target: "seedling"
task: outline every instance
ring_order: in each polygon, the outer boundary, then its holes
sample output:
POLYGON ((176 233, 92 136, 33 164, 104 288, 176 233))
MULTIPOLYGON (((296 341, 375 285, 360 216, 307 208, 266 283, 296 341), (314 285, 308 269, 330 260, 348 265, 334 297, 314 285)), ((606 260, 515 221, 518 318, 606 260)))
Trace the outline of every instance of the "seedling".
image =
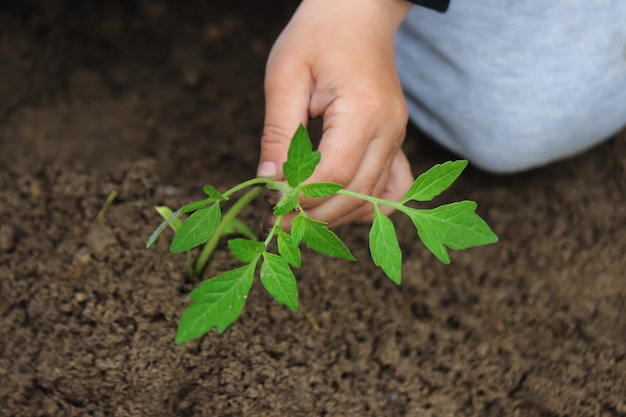
POLYGON ((450 186, 467 166, 466 160, 450 161, 436 165, 417 178, 400 202, 395 202, 347 190, 335 183, 305 183, 320 162, 321 152, 312 149, 312 144, 305 128, 301 125, 294 134, 283 169, 286 182, 265 178, 255 178, 237 185, 222 194, 209 184, 202 189, 207 198, 187 204, 175 212, 163 207, 157 208, 165 220, 148 240, 147 247, 151 246, 168 224, 176 231, 170 247, 172 253, 187 252, 189 276, 199 277, 221 237, 234 234, 239 235, 227 241, 230 251, 241 262, 241 266, 203 281, 188 296, 192 302, 184 312, 178 326, 176 343, 180 344, 200 337, 215 327, 220 334, 240 316, 258 266, 261 283, 276 300, 295 312, 298 307, 298 288, 292 269, 301 266, 301 246, 332 257, 355 261, 355 257, 338 236, 325 223, 309 217, 301 205, 301 198, 323 198, 338 194, 364 200, 374 207, 374 218, 369 234, 369 247, 373 262, 396 284, 401 284, 402 255, 393 222, 380 210, 380 206, 389 206, 409 217, 417 230, 417 235, 428 249, 444 264, 451 263, 447 249, 458 250, 497 242, 497 237, 488 226, 475 212, 477 205, 474 201, 461 201, 429 209, 410 208, 409 203, 430 201, 450 186), (236 218, 240 211, 263 193, 264 189, 276 190, 281 197, 272 210, 276 220, 264 241, 259 241, 245 224, 236 218), (223 216, 220 205, 245 188, 251 188, 238 199, 223 216), (288 232, 280 226, 283 216, 293 211, 297 213, 288 232), (191 249, 204 246, 194 262, 191 249), (190 214, 183 222, 179 216, 190 214))

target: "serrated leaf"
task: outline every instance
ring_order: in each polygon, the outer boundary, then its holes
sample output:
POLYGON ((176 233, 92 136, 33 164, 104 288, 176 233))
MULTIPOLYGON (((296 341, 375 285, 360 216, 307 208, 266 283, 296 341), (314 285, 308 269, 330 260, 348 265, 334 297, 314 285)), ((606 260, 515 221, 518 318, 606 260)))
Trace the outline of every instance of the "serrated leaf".
POLYGON ((296 187, 310 177, 319 163, 321 158, 320 151, 312 151, 312 145, 307 132, 301 123, 291 140, 287 160, 283 165, 283 172, 288 184, 292 187, 296 187))
POLYGON ((218 201, 223 201, 229 199, 226 197, 218 191, 213 186, 209 185, 205 185, 203 188, 203 192, 209 197, 209 200, 217 202, 218 201))
POLYGON ((369 235, 369 243, 371 255, 375 265, 381 267, 385 273, 395 284, 401 284, 402 255, 393 223, 388 217, 383 214, 377 206, 375 206, 374 219, 369 235))
POLYGON ((472 201, 463 201, 444 205, 430 210, 411 210, 407 212, 417 229, 419 237, 427 247, 441 262, 448 264, 450 260, 445 247, 455 250, 467 249, 471 247, 489 244, 497 242, 498 238, 480 216, 475 213, 476 203, 472 201))
POLYGON ((224 231, 224 235, 234 235, 238 234, 248 238, 252 240, 258 240, 258 237, 256 235, 249 227, 246 223, 239 219, 235 218, 230 222, 228 226, 224 231))
POLYGON ((179 322, 175 343, 180 344, 195 339, 204 335, 213 327, 217 327, 219 333, 221 333, 240 316, 253 280, 255 265, 253 263, 224 273, 216 277, 206 280, 188 296, 193 302, 184 312, 179 322))
POLYGON ((216 299, 220 298, 220 294, 224 292, 240 281, 247 279, 249 273, 251 281, 256 267, 256 263, 249 263, 249 264, 227 271, 216 276, 203 281, 188 295, 188 299, 195 302, 196 301, 202 303, 211 303, 216 299))
POLYGON ((448 161, 444 163, 435 165, 431 168, 419 176, 414 182, 402 200, 403 204, 410 200, 423 201, 429 201, 449 187, 459 176, 468 164, 467 160, 457 160, 456 162, 448 161))
POLYGON ((322 182, 316 183, 306 184, 300 187, 304 197, 308 197, 319 198, 327 197, 332 195, 343 188, 340 184, 333 183, 329 182, 322 182))
POLYGON ((306 228, 306 215, 301 213, 293 219, 291 225, 291 236, 294 246, 298 246, 304 237, 305 232, 306 228))
POLYGON ((284 259, 277 255, 266 252, 263 255, 263 262, 260 269, 260 280, 268 292, 280 303, 286 306, 293 311, 297 311, 298 303, 298 296, 297 283, 295 277, 288 264, 284 259))
POLYGON ((447 265, 450 264, 450 260, 449 255, 443 243, 442 236, 439 235, 436 229, 430 226, 428 222, 418 217, 411 217, 412 220, 417 230, 418 236, 430 252, 434 254, 441 262, 447 265))
POLYGON ((282 258, 286 260, 290 264, 296 268, 299 268, 301 265, 301 253, 299 247, 295 245, 290 235, 282 231, 278 233, 277 241, 278 251, 282 258))
POLYGON ((208 208, 197 210, 185 220, 175 235, 169 250, 173 253, 183 252, 200 245, 206 242, 216 230, 221 220, 221 212, 218 204, 215 204, 208 208))
POLYGON ((273 210, 274 215, 284 215, 292 211, 296 206, 298 202, 299 193, 299 189, 292 189, 286 194, 282 197, 276 205, 273 210))
POLYGON ((333 257, 354 261, 356 260, 350 251, 334 232, 329 230, 326 223, 318 221, 305 217, 306 226, 303 239, 307 247, 320 253, 333 257))
MULTIPOLYGON (((170 214, 157 228, 150 236, 146 244, 146 249, 151 247, 156 241, 160 235, 170 223, 176 220, 180 214, 180 209, 175 212, 170 214)), ((157 206, 157 210, 161 215, 157 206)))
POLYGON ((239 238, 234 239, 230 239, 228 242, 229 247, 233 255, 239 260, 243 262, 252 262, 254 259, 259 257, 265 250, 265 243, 247 239, 239 238))

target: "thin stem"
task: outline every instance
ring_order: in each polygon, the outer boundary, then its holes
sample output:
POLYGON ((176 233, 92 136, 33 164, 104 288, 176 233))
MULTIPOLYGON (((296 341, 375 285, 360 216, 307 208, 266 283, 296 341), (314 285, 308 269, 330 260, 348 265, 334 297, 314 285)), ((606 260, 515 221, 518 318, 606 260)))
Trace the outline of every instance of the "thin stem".
POLYGON ((280 215, 276 217, 276 220, 272 228, 269 233, 264 242, 265 247, 267 248, 273 237, 276 231, 280 226, 279 226, 284 215, 280 215))
MULTIPOLYGON (((245 207, 251 203, 255 199, 263 193, 264 187, 260 186, 256 186, 250 190, 245 194, 226 212, 216 230, 208 241, 207 241, 197 259, 194 270, 194 276, 199 277, 203 271, 209 258, 215 249, 221 237, 227 228, 240 212, 245 207)), ((264 178, 258 178, 241 184, 253 185, 258 184, 268 184, 271 180, 264 178), (256 180, 265 180, 263 181, 254 181, 256 180)), ((223 194, 226 196, 231 194, 241 188, 237 186, 223 194)))
POLYGON ((364 200, 369 202, 375 205, 380 204, 388 206, 393 208, 404 213, 406 213, 411 210, 415 210, 408 207, 399 202, 395 202, 376 197, 371 196, 352 191, 341 189, 336 193, 343 195, 364 200))
POLYGON ((244 182, 237 185, 233 187, 227 191, 223 193, 223 196, 228 197, 236 192, 248 187, 255 185, 259 185, 264 184, 273 189, 283 189, 288 186, 281 182, 270 179, 271 178, 258 177, 244 182))
POLYGON ((113 190, 108 196, 104 204, 97 214, 94 220, 96 223, 102 220, 104 217, 107 211, 117 196, 117 191, 113 190))

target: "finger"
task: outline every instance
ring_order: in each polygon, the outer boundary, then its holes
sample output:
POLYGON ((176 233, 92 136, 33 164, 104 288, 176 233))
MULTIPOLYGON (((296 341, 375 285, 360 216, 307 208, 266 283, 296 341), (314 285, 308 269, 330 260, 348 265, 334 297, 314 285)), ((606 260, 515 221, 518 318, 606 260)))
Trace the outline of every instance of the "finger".
MULTIPOLYGON (((390 153, 381 148, 378 159, 378 163, 370 166, 370 175, 362 176, 360 182, 355 184, 354 179, 364 163, 364 159, 369 147, 376 136, 376 124, 371 122, 367 115, 372 113, 371 103, 357 98, 335 97, 330 94, 322 94, 328 89, 322 89, 314 94, 311 101, 311 115, 324 114, 323 134, 318 149, 323 156, 313 175, 306 182, 334 182, 346 187, 350 186, 351 190, 370 194, 377 182, 376 175, 380 173, 385 157, 390 153), (369 183, 364 182, 366 178, 370 178, 369 183)), ((326 203, 327 199, 307 199, 302 202, 305 209, 309 210, 326 203)))
MULTIPOLYGON (((388 201, 400 201, 412 184, 414 179, 411 170, 410 164, 403 151, 399 149, 394 156, 389 169, 384 170, 379 182, 372 194, 388 201)), ((352 222, 371 223, 373 220, 373 207, 371 203, 365 203, 361 200, 350 197, 336 195, 325 201, 346 209, 347 214, 329 223, 329 227, 333 228, 343 224, 352 222)), ((325 215, 318 212, 323 209, 328 209, 331 213, 334 207, 318 207, 317 209, 307 210, 307 213, 318 220, 325 221, 323 217, 325 215)), ((288 230, 290 223, 297 213, 291 213, 283 217, 281 225, 288 230)), ((381 212, 388 216, 394 211, 391 207, 384 205, 380 205, 381 212)))
MULTIPOLYGON (((342 224, 358 221, 362 218, 372 217, 374 209, 371 203, 360 200, 362 202, 361 206, 343 216, 332 221, 329 227, 336 227, 342 224)), ((393 153, 385 164, 374 188, 368 195, 379 197, 383 192, 389 178, 391 162, 393 159, 393 153)))
MULTIPOLYGON (((414 180, 411 170, 410 164, 403 151, 399 150, 397 154, 395 155, 385 187, 379 198, 396 202, 401 200, 411 186, 414 180)), ((373 210, 356 219, 357 222, 371 223, 373 220, 373 210)), ((395 210, 388 206, 380 205, 381 212, 388 216, 395 210)))
MULTIPOLYGON (((398 196, 397 186, 402 187, 409 187, 412 182, 412 175, 410 170, 410 166, 402 150, 399 149, 390 155, 389 160, 386 164, 376 186, 370 195, 392 201, 398 201, 403 195, 398 196)), ((332 222, 331 227, 335 227, 342 224, 353 222, 371 222, 373 219, 374 207, 372 203, 367 203, 351 213, 332 222)), ((392 208, 383 204, 379 205, 382 212, 387 215, 394 211, 392 208)))
MULTIPOLYGON (((344 129, 330 128, 325 122, 325 132, 318 148, 322 153, 322 158, 314 173, 306 182, 310 183, 323 181, 341 184, 345 189, 349 187, 360 169, 367 170, 363 168, 363 155, 368 147, 357 142, 357 138, 353 140, 352 135, 356 135, 356 138, 365 137, 370 133, 363 127, 344 133, 344 129)), ((305 198, 301 203, 308 215, 319 221, 328 222, 352 212, 356 210, 364 204, 360 199, 338 195, 334 195, 327 198, 305 198)), ((367 177, 371 185, 365 184, 357 188, 359 192, 370 193, 377 181, 376 173, 382 169, 383 162, 377 166, 370 166, 371 170, 367 177)), ((287 228, 297 213, 291 213, 284 216, 280 226, 287 228)), ((363 182, 367 181, 362 178, 363 182)))
MULTIPOLYGON (((322 159, 309 182, 328 181, 338 183, 360 193, 371 195, 379 179, 388 158, 392 158, 404 139, 408 115, 405 101, 395 96, 390 98, 387 94, 387 89, 381 89, 386 93, 380 94, 380 88, 369 86, 368 80, 350 79, 349 87, 338 89, 332 84, 320 84, 311 98, 310 111, 311 116, 324 115, 324 133, 318 149, 322 152, 322 159), (369 162, 364 161, 366 152, 371 152, 369 162), (362 171, 363 166, 370 169, 362 171)), ((318 200, 310 202, 310 208, 325 203, 318 200)), ((335 80, 339 85, 348 84, 345 80, 335 80)))
POLYGON ((277 56, 269 59, 265 84, 266 109, 257 176, 283 179, 282 166, 286 159, 291 138, 301 122, 305 126, 308 119, 308 109, 312 87, 312 81, 308 71, 304 65, 300 65, 297 60, 289 61, 277 56))
MULTIPOLYGON (((382 192, 386 183, 387 176, 391 163, 387 158, 391 158, 395 155, 398 142, 384 138, 376 138, 370 143, 362 160, 358 161, 360 164, 356 173, 346 189, 367 195, 375 195, 382 192)), ((335 195, 325 201, 321 204, 308 210, 309 215, 317 219, 328 222, 333 227, 356 219, 371 210, 371 205, 358 198, 340 195, 335 195)))

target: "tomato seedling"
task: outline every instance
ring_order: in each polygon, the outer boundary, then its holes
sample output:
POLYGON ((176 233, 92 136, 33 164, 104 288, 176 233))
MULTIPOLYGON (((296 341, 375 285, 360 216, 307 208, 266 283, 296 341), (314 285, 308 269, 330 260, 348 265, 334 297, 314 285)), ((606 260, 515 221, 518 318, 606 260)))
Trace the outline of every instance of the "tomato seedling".
POLYGON ((380 206, 389 206, 409 217, 417 230, 417 235, 428 249, 444 264, 451 263, 447 249, 458 250, 497 242, 497 237, 489 227, 475 212, 477 205, 474 201, 456 202, 429 209, 412 208, 406 203, 429 201, 448 188, 459 176, 468 164, 466 160, 450 161, 434 166, 416 179, 401 201, 395 202, 347 190, 335 183, 304 183, 313 173, 321 158, 320 152, 313 149, 306 129, 301 125, 294 134, 283 169, 286 182, 265 178, 255 178, 237 185, 222 194, 209 184, 203 188, 206 198, 186 205, 174 212, 165 207, 156 208, 165 220, 149 238, 147 247, 151 246, 163 230, 169 225, 176 231, 170 247, 172 253, 187 252, 189 276, 200 277, 221 236, 238 235, 228 241, 229 250, 243 265, 203 281, 189 295, 191 303, 184 312, 179 323, 176 338, 177 345, 200 337, 215 327, 221 333, 240 316, 258 266, 261 283, 276 300, 293 311, 298 309, 298 288, 292 269, 301 266, 301 245, 328 256, 354 261, 355 257, 338 236, 325 223, 309 217, 301 205, 301 198, 323 198, 338 194, 361 199, 374 206, 374 218, 369 234, 369 247, 373 262, 396 284, 401 284, 402 254, 392 220, 380 211, 380 206), (236 217, 240 211, 263 193, 264 189, 276 190, 281 197, 272 209, 276 220, 264 241, 259 241, 247 226, 236 217), (238 199, 223 216, 220 205, 236 193, 247 188, 251 188, 238 199), (279 225, 283 216, 293 211, 297 213, 288 232, 279 225), (199 246, 204 246, 194 263, 191 250, 199 246), (270 244, 275 240, 277 251, 272 253, 270 244), (179 216, 190 214, 183 222, 179 216))

